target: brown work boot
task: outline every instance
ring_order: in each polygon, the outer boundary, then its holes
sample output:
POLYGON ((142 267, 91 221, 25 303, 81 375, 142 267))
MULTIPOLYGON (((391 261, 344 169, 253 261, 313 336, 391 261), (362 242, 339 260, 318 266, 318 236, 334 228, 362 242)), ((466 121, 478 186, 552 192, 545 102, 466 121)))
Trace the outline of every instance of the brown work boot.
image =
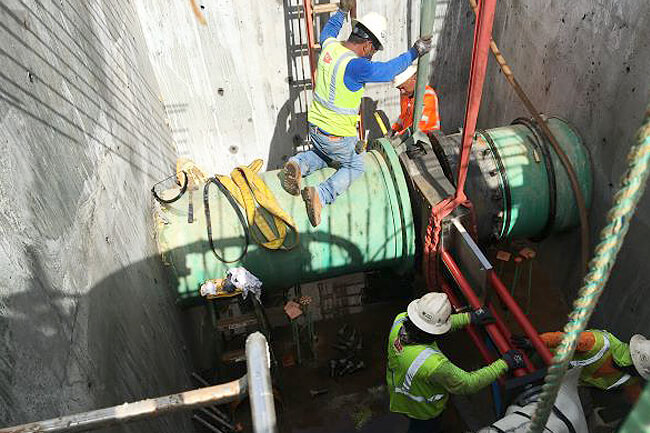
POLYGON ((285 190, 290 194, 295 196, 299 195, 300 191, 301 181, 301 171, 299 166, 296 162, 292 161, 288 161, 285 165, 283 171, 282 185, 285 190))
POLYGON ((322 206, 317 189, 314 187, 307 187, 302 190, 302 197, 305 202, 307 211, 308 217, 312 226, 316 227, 320 224, 321 218, 321 214, 322 206))

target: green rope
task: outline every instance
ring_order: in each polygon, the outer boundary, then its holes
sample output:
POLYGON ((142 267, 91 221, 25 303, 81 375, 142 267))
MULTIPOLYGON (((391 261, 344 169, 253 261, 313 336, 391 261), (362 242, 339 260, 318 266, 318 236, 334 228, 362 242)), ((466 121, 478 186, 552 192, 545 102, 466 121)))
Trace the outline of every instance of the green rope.
POLYGON ((537 407, 528 431, 530 433, 541 433, 544 429, 558 393, 564 375, 573 356, 579 335, 585 328, 608 280, 613 266, 626 234, 638 203, 643 194, 648 176, 648 168, 650 157, 650 106, 647 107, 643 124, 636 136, 636 143, 631 148, 628 154, 628 168, 621 180, 621 186, 614 196, 614 204, 607 215, 607 223, 600 233, 600 243, 596 246, 595 254, 590 263, 588 273, 574 303, 574 308, 564 329, 564 336, 546 376, 541 399, 537 407))

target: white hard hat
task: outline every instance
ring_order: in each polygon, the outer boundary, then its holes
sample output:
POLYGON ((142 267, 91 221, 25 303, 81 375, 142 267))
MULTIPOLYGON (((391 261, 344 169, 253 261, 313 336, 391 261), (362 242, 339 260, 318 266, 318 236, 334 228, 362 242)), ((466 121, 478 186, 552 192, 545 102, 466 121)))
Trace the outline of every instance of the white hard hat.
POLYGON ((399 74, 393 79, 393 83, 394 87, 398 87, 404 83, 414 75, 417 71, 417 66, 413 64, 406 69, 406 70, 399 74))
POLYGON ((447 333, 451 328, 451 316, 452 310, 451 305, 446 294, 438 292, 431 292, 418 299, 413 301, 408 305, 407 312, 409 320, 424 332, 435 335, 439 335, 447 333))
POLYGON ((632 361, 635 368, 644 380, 650 380, 650 340, 639 334, 635 334, 631 339, 629 344, 632 361))
POLYGON ((379 50, 383 50, 387 40, 387 21, 385 17, 376 12, 369 12, 361 18, 353 20, 353 26, 357 23, 361 24, 377 39, 380 44, 379 50))

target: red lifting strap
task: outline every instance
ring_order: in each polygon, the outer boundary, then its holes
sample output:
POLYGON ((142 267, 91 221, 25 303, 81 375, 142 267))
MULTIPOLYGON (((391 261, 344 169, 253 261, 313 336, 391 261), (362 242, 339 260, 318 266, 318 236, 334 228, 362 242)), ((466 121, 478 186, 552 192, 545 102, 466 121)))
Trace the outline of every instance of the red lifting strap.
POLYGON ((496 0, 483 0, 479 2, 477 18, 475 26, 469 85, 464 122, 460 159, 458 169, 455 195, 444 199, 433 207, 428 226, 424 244, 424 250, 423 271, 430 289, 436 286, 438 246, 442 220, 461 205, 471 208, 471 204, 465 195, 464 190, 472 143, 477 121, 485 78, 494 16, 496 4, 496 0))

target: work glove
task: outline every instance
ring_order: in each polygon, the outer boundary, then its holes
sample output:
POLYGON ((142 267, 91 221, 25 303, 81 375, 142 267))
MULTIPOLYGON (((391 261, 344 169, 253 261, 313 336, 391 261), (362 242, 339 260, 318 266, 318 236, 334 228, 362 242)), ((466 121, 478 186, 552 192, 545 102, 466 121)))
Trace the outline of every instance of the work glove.
POLYGON ((418 52, 418 56, 421 56, 428 53, 432 48, 432 36, 430 35, 428 36, 422 37, 415 41, 415 42, 413 46, 417 51, 418 52))
POLYGON ((510 371, 525 367, 524 358, 523 353, 518 350, 510 350, 503 354, 502 358, 507 364, 510 371))
POLYGON ((340 5, 340 9, 347 13, 354 7, 355 1, 356 0, 340 0, 339 7, 340 5))
POLYGON ((470 318, 471 324, 483 326, 495 322, 495 318, 493 316, 490 311, 482 307, 475 310, 470 313, 470 318))
POLYGON ((511 344, 516 348, 524 351, 527 352, 531 351, 533 348, 529 338, 525 336, 521 335, 512 335, 510 339, 511 340, 511 344))

